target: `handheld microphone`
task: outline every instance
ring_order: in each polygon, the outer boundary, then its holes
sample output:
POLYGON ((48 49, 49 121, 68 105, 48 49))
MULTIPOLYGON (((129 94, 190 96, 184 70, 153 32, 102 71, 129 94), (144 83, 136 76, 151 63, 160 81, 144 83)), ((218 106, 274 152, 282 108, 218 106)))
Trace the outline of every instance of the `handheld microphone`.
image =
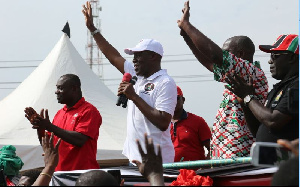
MULTIPOLYGON (((127 98, 126 97, 124 94, 120 94, 122 95, 119 95, 116 105, 119 106, 123 103, 124 103, 127 98)), ((124 81, 127 82, 130 82, 132 76, 130 75, 132 74, 126 73, 123 75, 122 82, 124 81)))
MULTIPOLYGON (((132 77, 131 74, 127 73, 126 72, 123 76, 122 82, 123 81, 128 82, 134 85, 136 83, 137 79, 137 77, 136 76, 132 77)), ((121 94, 118 98, 116 105, 119 106, 122 104, 122 107, 125 108, 127 107, 128 98, 125 96, 127 95, 121 94)))

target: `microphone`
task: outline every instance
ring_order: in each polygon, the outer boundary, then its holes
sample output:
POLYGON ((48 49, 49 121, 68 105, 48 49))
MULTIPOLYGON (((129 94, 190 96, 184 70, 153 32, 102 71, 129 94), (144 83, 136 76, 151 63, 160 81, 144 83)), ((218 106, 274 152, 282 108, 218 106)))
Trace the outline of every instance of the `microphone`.
MULTIPOLYGON (((137 81, 137 77, 136 76, 132 77, 131 74, 127 73, 126 72, 123 76, 122 81, 128 82, 134 85, 135 85, 136 81, 137 81)), ((128 98, 125 96, 127 95, 121 94, 118 98, 116 105, 119 106, 122 104, 122 107, 125 108, 127 107, 128 98)))

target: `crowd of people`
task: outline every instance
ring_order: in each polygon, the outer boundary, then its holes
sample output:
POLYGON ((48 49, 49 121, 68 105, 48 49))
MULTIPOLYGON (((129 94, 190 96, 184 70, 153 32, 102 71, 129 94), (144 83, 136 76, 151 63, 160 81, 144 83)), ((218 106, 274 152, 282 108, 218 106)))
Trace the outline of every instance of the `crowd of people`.
MULTIPOLYGON (((161 66, 164 51, 162 45, 155 39, 143 39, 134 48, 126 48, 123 52, 133 56, 132 63, 125 59, 104 37, 94 25, 91 4, 87 2, 82 11, 84 15, 87 28, 91 33, 99 48, 112 65, 116 67, 122 74, 128 73, 138 78, 135 84, 123 80, 119 86, 117 95, 125 95, 128 100, 127 135, 122 153, 129 159, 129 165, 138 167, 140 172, 153 185, 164 185, 162 164, 175 162, 214 159, 225 159, 237 157, 249 157, 251 145, 255 142, 278 142, 294 150, 280 139, 291 141, 299 139, 299 118, 298 103, 293 105, 294 101, 293 94, 299 91, 299 52, 298 35, 294 34, 280 35, 273 45, 259 45, 261 51, 271 54, 269 62, 272 77, 279 81, 269 93, 268 81, 258 61, 254 61, 255 46, 250 38, 246 36, 234 36, 226 40, 221 48, 190 23, 189 0, 182 10, 182 17, 177 22, 182 37, 198 61, 206 68, 214 74, 214 79, 219 82, 226 83, 221 103, 216 115, 212 130, 202 117, 187 111, 183 107, 185 100, 182 90, 161 66)), ((60 77, 56 85, 56 93, 58 102, 65 105, 56 114, 51 123, 47 109, 42 109, 39 114, 31 107, 25 108, 25 115, 37 132, 39 140, 44 151, 45 168, 41 171, 32 171, 34 180, 24 173, 19 183, 25 185, 48 185, 54 172, 61 171, 99 169, 96 159, 97 149, 97 142, 102 121, 101 115, 97 109, 82 96, 80 78, 73 74, 67 74, 60 77)), ((119 185, 110 174, 99 170, 94 170, 81 175, 75 185, 119 185)))

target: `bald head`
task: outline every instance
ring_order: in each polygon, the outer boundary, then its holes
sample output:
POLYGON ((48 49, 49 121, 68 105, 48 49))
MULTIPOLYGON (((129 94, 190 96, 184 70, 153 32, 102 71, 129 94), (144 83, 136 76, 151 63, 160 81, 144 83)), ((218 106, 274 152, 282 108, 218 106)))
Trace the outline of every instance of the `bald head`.
POLYGON ((116 179, 110 174, 104 171, 100 170, 92 170, 94 171, 89 171, 85 173, 82 173, 77 180, 75 186, 120 186, 120 184, 118 184, 116 179))
POLYGON ((253 58, 255 51, 255 46, 251 39, 249 37, 245 36, 235 36, 226 40, 224 44, 223 45, 222 49, 228 51, 236 56, 245 60, 247 60, 252 63, 253 62, 253 58))
POLYGON ((81 86, 81 82, 78 76, 74 74, 64 74, 66 75, 62 75, 60 78, 60 79, 64 79, 67 83, 68 81, 68 84, 76 86, 80 88, 81 86))

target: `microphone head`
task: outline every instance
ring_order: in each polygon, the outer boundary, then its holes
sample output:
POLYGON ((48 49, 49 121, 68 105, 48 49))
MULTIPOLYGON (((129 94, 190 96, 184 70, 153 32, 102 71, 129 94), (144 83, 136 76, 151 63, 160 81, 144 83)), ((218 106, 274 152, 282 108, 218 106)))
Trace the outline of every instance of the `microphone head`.
POLYGON ((137 77, 135 76, 134 75, 130 81, 130 84, 131 82, 134 86, 137 80, 137 77))
POLYGON ((129 82, 130 82, 130 81, 132 77, 133 76, 129 73, 124 73, 122 80, 122 81, 129 82))

